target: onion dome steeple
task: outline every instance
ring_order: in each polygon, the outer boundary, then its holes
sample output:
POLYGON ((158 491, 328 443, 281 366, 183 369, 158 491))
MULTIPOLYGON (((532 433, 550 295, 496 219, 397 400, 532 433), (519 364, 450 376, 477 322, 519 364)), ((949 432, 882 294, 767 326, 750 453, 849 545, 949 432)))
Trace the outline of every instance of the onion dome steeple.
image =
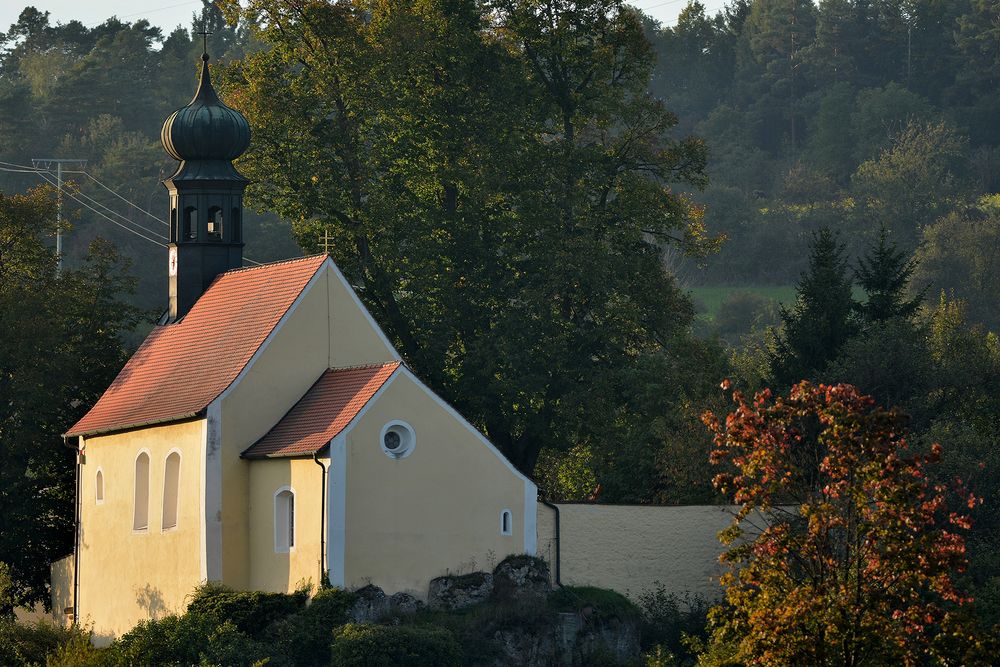
POLYGON ((250 127, 243 115, 223 103, 213 88, 208 64, 207 33, 199 33, 205 35, 206 43, 198 89, 190 103, 171 114, 162 125, 161 140, 166 152, 180 163, 174 174, 163 182, 169 193, 170 210, 169 225, 169 302, 168 321, 173 322, 184 316, 219 274, 242 266, 242 196, 248 182, 231 163, 249 147, 250 127))
POLYGON ((209 57, 206 51, 202 56, 202 66, 199 87, 194 97, 188 105, 177 110, 166 119, 161 130, 161 140, 166 151, 170 156, 179 161, 202 160, 217 160, 232 161, 239 157, 250 144, 250 125, 241 113, 225 105, 218 96, 212 85, 208 63, 209 57))

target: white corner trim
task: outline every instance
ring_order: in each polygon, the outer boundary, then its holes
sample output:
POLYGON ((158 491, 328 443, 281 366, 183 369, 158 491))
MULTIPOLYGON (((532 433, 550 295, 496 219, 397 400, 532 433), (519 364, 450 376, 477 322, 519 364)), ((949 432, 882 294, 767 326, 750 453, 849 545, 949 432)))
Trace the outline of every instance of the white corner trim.
POLYGON ((398 352, 386 336, 381 328, 361 301, 356 292, 347 280, 336 264, 330 257, 327 260, 335 275, 347 291, 355 305, 362 313, 368 322, 376 332, 380 340, 391 354, 394 361, 401 361, 402 359, 398 352))
POLYGON ((524 549, 524 553, 534 556, 537 551, 537 486, 531 481, 526 479, 524 493, 524 516, 523 521, 524 549))
MULTIPOLYGON (((534 487, 533 482, 513 465, 482 433, 469 422, 454 408, 440 397, 428 387, 414 374, 404 364, 398 368, 419 387, 425 391, 431 398, 484 444, 517 477, 534 487)), ((369 404, 375 399, 374 395, 369 404)))
POLYGON ((342 588, 345 586, 346 522, 346 485, 347 481, 346 466, 347 462, 346 433, 342 432, 330 442, 330 465, 328 479, 327 507, 328 513, 327 566, 331 585, 342 588))
POLYGON ((221 397, 213 401, 208 407, 205 422, 205 436, 203 440, 203 456, 201 489, 202 493, 201 521, 202 525, 202 577, 204 581, 222 581, 222 485, 221 452, 222 446, 221 397))
POLYGON ((207 487, 206 483, 208 478, 207 463, 208 420, 206 415, 206 419, 202 420, 202 431, 199 473, 199 523, 201 543, 199 551, 200 561, 200 579, 203 584, 208 581, 207 570, 207 487))

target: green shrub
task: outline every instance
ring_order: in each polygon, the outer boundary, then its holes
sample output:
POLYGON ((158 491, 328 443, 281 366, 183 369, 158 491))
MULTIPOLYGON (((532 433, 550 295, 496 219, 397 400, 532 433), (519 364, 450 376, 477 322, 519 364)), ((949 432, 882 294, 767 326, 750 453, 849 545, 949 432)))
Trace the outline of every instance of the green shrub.
POLYGON ((334 632, 330 664, 339 667, 382 667, 388 665, 403 667, 444 667, 460 665, 460 651, 453 635, 445 629, 422 626, 392 626, 348 624, 334 632))
POLYGON ((320 590, 303 611, 273 623, 264 634, 264 638, 272 647, 275 660, 271 664, 276 666, 288 664, 298 667, 310 667, 330 664, 330 649, 333 628, 343 624, 348 620, 348 613, 357 598, 354 594, 343 590, 330 588, 320 590))
POLYGON ((219 584, 206 584, 197 588, 188 607, 188 612, 213 618, 220 624, 229 620, 241 631, 252 637, 258 637, 271 624, 302 610, 308 598, 307 591, 298 591, 292 594, 270 593, 258 591, 235 591, 219 584))
POLYGON ((229 620, 216 627, 208 639, 204 649, 201 653, 201 665, 218 665, 222 667, 249 667, 266 662, 271 652, 269 647, 264 644, 254 640, 240 630, 229 620))
POLYGON ((0 625, 0 665, 13 667, 35 663, 44 664, 48 654, 69 643, 82 632, 78 630, 59 627, 50 622, 42 620, 31 623, 19 623, 12 620, 1 620, 0 625))
POLYGON ((44 663, 45 667, 100 667, 108 664, 107 651, 95 648, 91 643, 91 639, 89 635, 82 632, 75 632, 67 643, 63 644, 47 655, 44 663))
POLYGON ((644 592, 637 596, 637 601, 643 615, 642 636, 645 647, 662 646, 676 657, 678 664, 690 664, 695 657, 683 640, 685 636, 698 637, 703 639, 707 637, 708 605, 704 597, 688 595, 680 596, 667 592, 663 584, 658 584, 655 588, 644 592))
POLYGON ((161 619, 143 621, 112 643, 104 657, 107 664, 117 667, 130 667, 134 665, 195 665, 201 661, 201 654, 219 624, 214 617, 189 612, 181 616, 168 616, 161 619))
POLYGON ((559 612, 583 612, 590 609, 589 618, 595 621, 613 619, 624 620, 638 620, 641 616, 641 612, 628 598, 614 591, 595 587, 586 587, 564 586, 550 593, 549 600, 549 605, 552 610, 559 612))

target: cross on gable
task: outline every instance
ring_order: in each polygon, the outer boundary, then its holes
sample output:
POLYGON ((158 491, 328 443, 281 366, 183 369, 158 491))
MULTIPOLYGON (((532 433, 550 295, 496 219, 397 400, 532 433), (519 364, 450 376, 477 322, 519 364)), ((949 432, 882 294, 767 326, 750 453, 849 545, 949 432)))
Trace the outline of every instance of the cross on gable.
POLYGON ((325 230, 320 240, 322 244, 325 253, 329 254, 333 239, 328 230, 325 230))

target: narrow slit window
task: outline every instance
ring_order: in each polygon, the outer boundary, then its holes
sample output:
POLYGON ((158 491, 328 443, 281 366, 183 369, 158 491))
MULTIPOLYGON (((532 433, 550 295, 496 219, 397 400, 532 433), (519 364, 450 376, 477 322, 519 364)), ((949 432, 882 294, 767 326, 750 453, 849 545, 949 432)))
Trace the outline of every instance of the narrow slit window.
POLYGON ((103 504, 104 500, 104 477, 102 469, 98 469, 95 480, 95 497, 97 505, 103 504))
POLYGON ((180 456, 178 452, 173 452, 168 455, 165 463, 164 476, 162 520, 161 526, 163 531, 177 527, 179 496, 179 482, 180 456))
POLYGON ((170 241, 177 241, 177 210, 176 205, 172 205, 170 211, 170 224, 169 228, 170 236, 170 241))
POLYGON ((512 515, 511 511, 506 509, 501 512, 500 521, 500 529, 501 535, 512 535, 512 515))
POLYGON ((295 506, 294 492, 287 488, 278 491, 275 495, 275 551, 281 553, 290 551, 295 545, 295 506))
POLYGON ((136 458, 135 463, 134 498, 133 531, 145 531, 148 527, 149 485, 149 474, 150 466, 148 453, 143 452, 136 458))

